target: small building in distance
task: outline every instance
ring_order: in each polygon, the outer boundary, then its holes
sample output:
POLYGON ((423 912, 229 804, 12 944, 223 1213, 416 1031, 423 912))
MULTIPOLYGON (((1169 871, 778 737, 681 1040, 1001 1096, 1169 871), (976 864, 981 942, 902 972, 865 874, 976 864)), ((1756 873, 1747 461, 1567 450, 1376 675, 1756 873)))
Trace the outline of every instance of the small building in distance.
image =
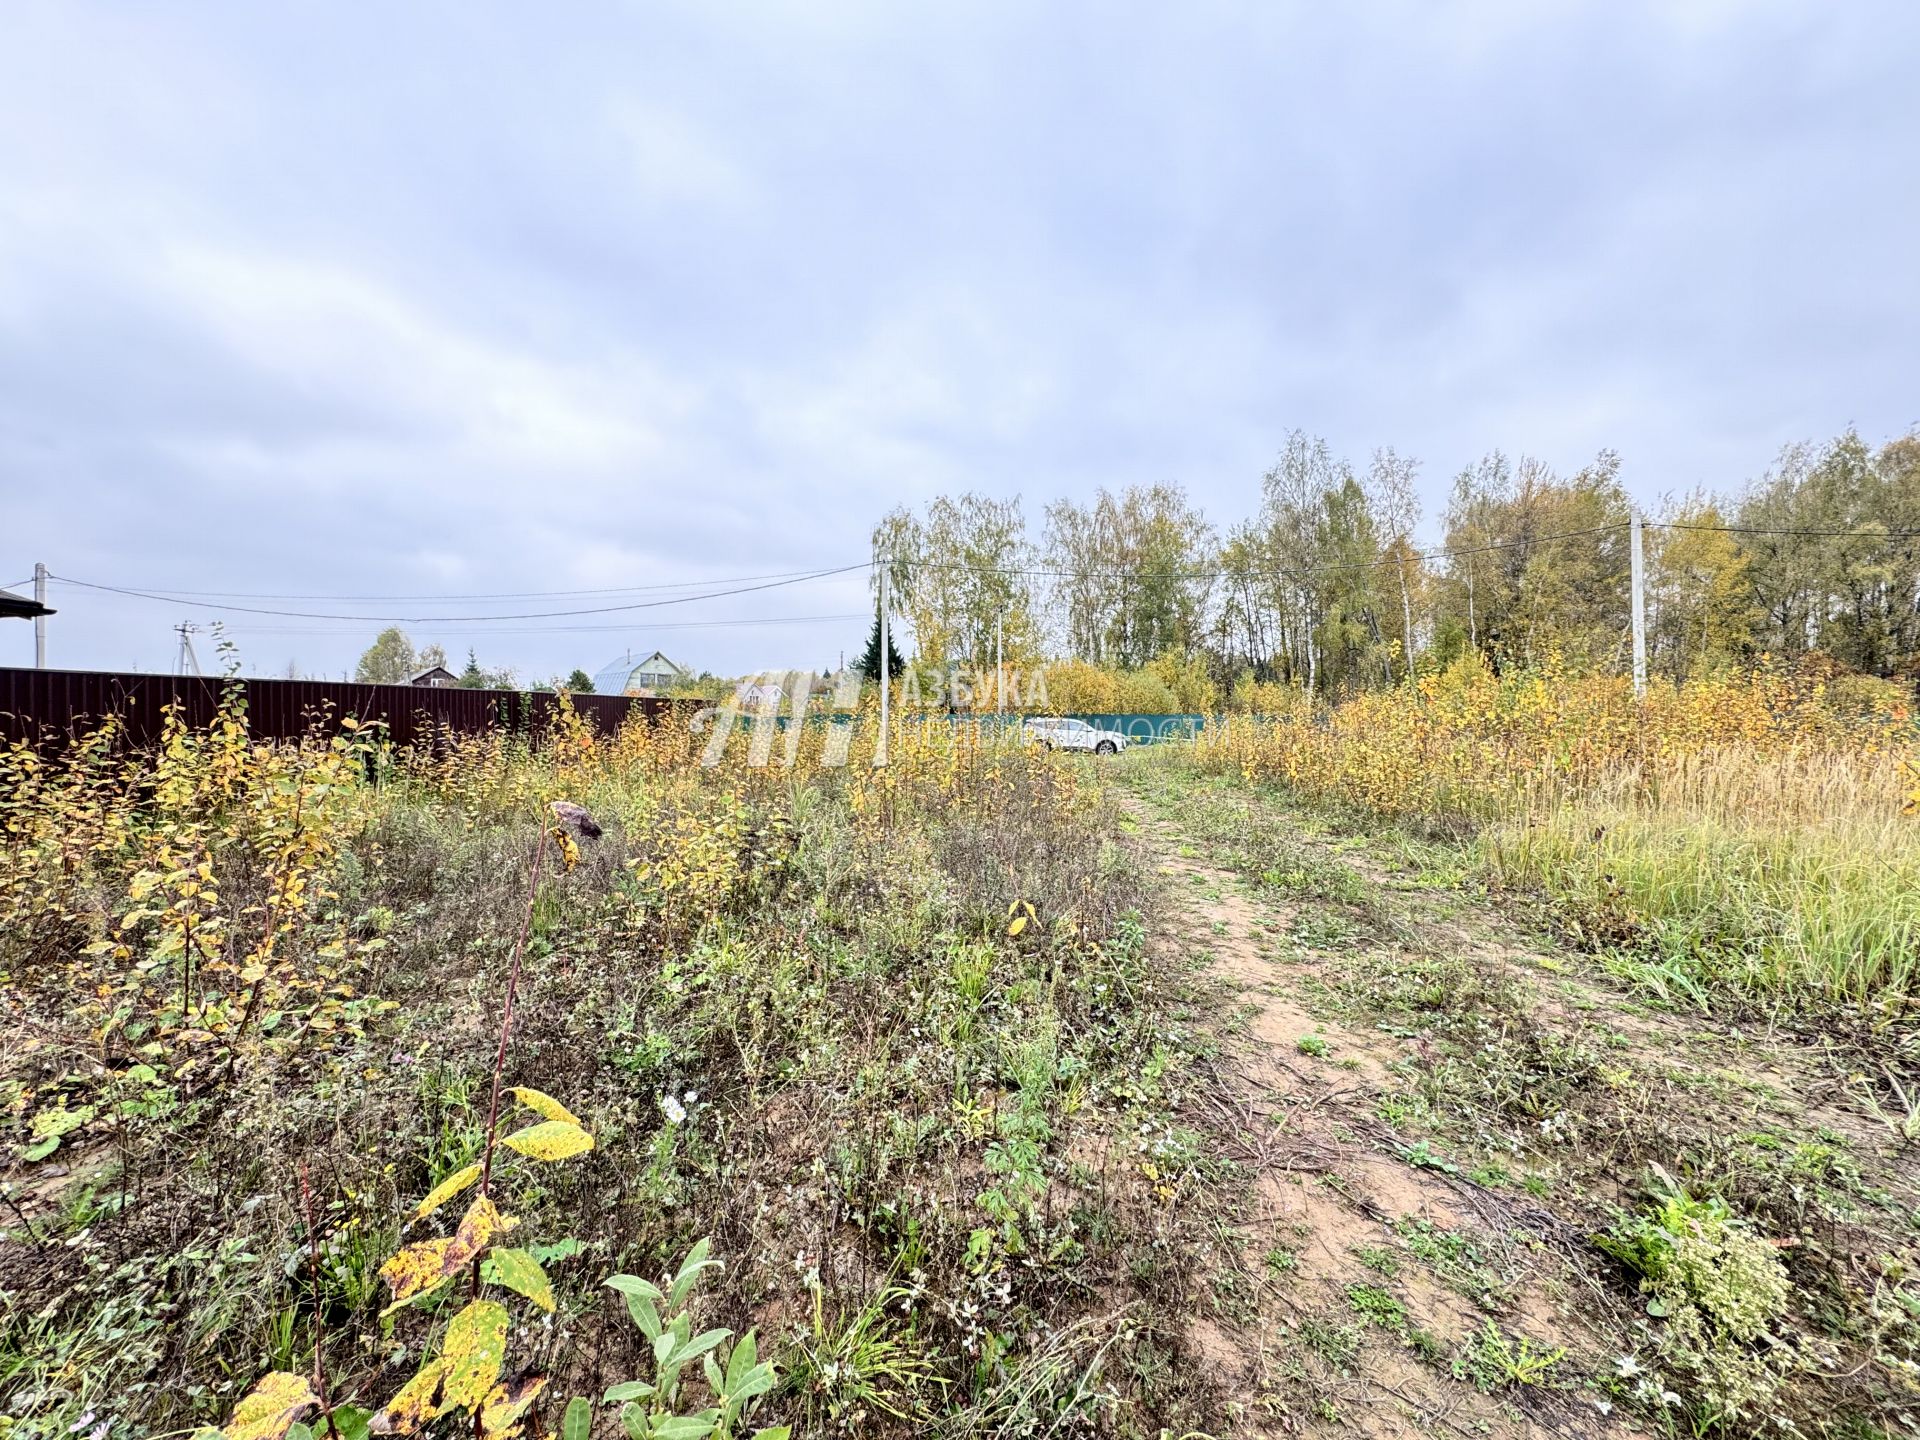
POLYGON ((735 700, 742 708, 756 711, 764 707, 777 709, 785 698, 785 686, 775 679, 742 680, 735 687, 735 700))
POLYGON ((756 710, 767 702, 777 706, 791 703, 804 685, 807 698, 833 694, 834 684, 831 677, 804 671, 765 671, 738 681, 733 688, 736 702, 746 710, 756 710))
POLYGON ((427 669, 412 677, 408 683, 413 686, 436 688, 458 688, 460 678, 441 664, 427 669))
POLYGON ((593 678, 594 693, 605 695, 658 695, 693 678, 687 670, 657 650, 644 658, 636 658, 630 651, 608 663, 593 678))

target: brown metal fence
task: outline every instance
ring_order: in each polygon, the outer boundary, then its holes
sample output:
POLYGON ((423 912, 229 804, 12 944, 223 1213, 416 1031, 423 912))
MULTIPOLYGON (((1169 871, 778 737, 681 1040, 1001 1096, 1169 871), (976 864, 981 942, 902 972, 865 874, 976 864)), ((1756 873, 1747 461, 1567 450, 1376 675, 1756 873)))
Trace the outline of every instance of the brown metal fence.
MULTIPOLYGON (((539 734, 548 727, 557 705, 552 693, 440 688, 297 680, 212 678, 0 667, 0 740, 28 739, 49 744, 95 726, 109 714, 121 717, 129 743, 144 744, 158 737, 163 709, 177 702, 189 724, 210 722, 228 685, 244 689, 250 732, 261 739, 291 739, 317 726, 333 730, 344 717, 386 722, 393 742, 404 745, 442 730, 469 733, 504 728, 539 734)), ((609 733, 636 712, 654 718, 671 710, 675 701, 641 697, 578 695, 572 703, 601 733, 609 733)))

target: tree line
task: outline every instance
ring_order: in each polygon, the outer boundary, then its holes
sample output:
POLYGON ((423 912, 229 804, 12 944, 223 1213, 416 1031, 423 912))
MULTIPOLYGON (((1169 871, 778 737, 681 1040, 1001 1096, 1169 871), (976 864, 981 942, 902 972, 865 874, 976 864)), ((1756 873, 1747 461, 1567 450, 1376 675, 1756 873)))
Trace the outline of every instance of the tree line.
MULTIPOLYGON (((1586 669, 1624 669, 1630 661, 1630 504, 1612 451, 1567 476, 1534 459, 1493 452, 1453 477, 1432 548, 1422 549, 1418 461, 1380 448, 1360 467, 1315 438, 1294 431, 1261 481, 1257 510, 1222 530, 1175 484, 1141 485, 1047 505, 1031 525, 1020 501, 967 493, 889 512, 874 530, 875 553, 922 662, 992 665, 997 634, 1010 663, 1063 659, 1127 671, 1171 655, 1202 660, 1219 686, 1276 681, 1321 693, 1392 682, 1475 653, 1497 669, 1557 662, 1586 669)), ((1790 446, 1767 473, 1730 497, 1703 489, 1664 499, 1645 529, 1649 668, 1677 680, 1772 654, 1794 662, 1817 652, 1860 674, 1920 681, 1920 437, 1910 433, 1874 449, 1851 430, 1828 443, 1790 446)))
MULTIPOLYGON (((353 680, 363 684, 406 684, 421 673, 437 668, 449 668, 444 648, 435 642, 416 649, 404 630, 394 625, 382 630, 356 663, 353 680)), ((549 691, 564 688, 574 693, 592 693, 592 679, 577 667, 567 678, 522 685, 512 667, 492 669, 483 667, 470 647, 463 670, 454 673, 457 688, 549 691)))

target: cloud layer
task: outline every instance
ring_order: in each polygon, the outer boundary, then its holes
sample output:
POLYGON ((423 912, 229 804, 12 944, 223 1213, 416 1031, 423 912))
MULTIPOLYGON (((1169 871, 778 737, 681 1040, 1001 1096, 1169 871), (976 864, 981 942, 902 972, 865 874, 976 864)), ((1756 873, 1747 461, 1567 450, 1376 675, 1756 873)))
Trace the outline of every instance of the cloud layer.
MULTIPOLYGON (((134 587, 359 596, 602 589, 823 567, 861 558, 869 525, 890 504, 968 486, 1042 502, 1102 485, 1179 479, 1221 523, 1247 513, 1284 431, 1303 426, 1354 456, 1382 443, 1423 458, 1429 498, 1486 448, 1528 451, 1569 469, 1609 445, 1638 494, 1742 482, 1787 441, 1856 425, 1877 440, 1920 421, 1920 269, 1911 262, 1920 13, 1907 6, 1696 5, 956 6, 100 6, 16 6, 0 68, 0 585, 44 559, 58 574, 134 587)), ((413 635, 542 677, 656 645, 714 671, 829 662, 864 639, 861 622, 666 629, 672 623, 858 612, 866 604, 860 578, 637 613, 627 629, 412 626, 413 635)), ((57 585, 56 665, 166 668, 182 609, 57 585)), ((250 670, 339 673, 376 627, 229 615, 250 670)), ((0 631, 0 664, 30 661, 28 626, 0 631)))

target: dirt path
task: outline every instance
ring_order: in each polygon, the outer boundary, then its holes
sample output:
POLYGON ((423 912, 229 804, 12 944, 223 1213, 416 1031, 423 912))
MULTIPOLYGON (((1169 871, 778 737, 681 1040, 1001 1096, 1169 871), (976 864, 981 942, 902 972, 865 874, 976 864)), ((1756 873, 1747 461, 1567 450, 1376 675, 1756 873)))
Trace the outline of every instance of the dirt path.
POLYGON ((1167 882, 1160 943, 1201 959, 1221 990, 1213 1028, 1242 1132, 1234 1149, 1245 1187, 1224 1218, 1215 1315, 1195 1322, 1195 1339, 1237 1401, 1238 1433, 1601 1435, 1642 1432, 1629 1412, 1690 1381, 1625 1270, 1591 1242, 1666 1184, 1722 1199, 1789 1258, 1795 1298, 1775 1323, 1827 1356, 1831 1383, 1807 1367, 1767 1404, 1783 1416, 1901 1415, 1902 1380, 1878 1380, 1872 1351, 1843 1358, 1825 1308, 1842 1295, 1857 1334, 1880 1294, 1920 1266, 1909 1217, 1920 1212, 1920 1168, 1876 1112, 1857 1057, 1817 1036, 1659 1006, 1582 956, 1532 932, 1481 890, 1462 850, 1388 834, 1340 835, 1282 801, 1157 762, 1117 766, 1125 813, 1167 882))
POLYGON ((1540 1354, 1579 1341, 1597 1358, 1598 1343, 1574 1317, 1551 1270, 1528 1252, 1540 1239, 1508 1228, 1510 1207, 1471 1193, 1480 1187, 1404 1160, 1377 1114, 1381 1098, 1395 1090, 1393 1068, 1411 1058, 1408 1047, 1335 1018, 1308 993, 1313 970, 1288 943, 1316 902, 1268 902, 1230 871, 1209 862, 1179 826, 1131 795, 1122 802, 1171 883, 1169 941, 1202 948, 1230 1000, 1219 1032, 1247 1118, 1241 1157, 1249 1172, 1246 1211, 1234 1226, 1245 1308, 1229 1320, 1196 1321, 1196 1340, 1240 1405, 1242 1434, 1290 1434, 1313 1428, 1375 1437, 1448 1433, 1532 1435, 1631 1433, 1608 1423, 1594 1404, 1542 1385, 1479 1386, 1453 1372, 1470 1369, 1491 1321, 1510 1345, 1523 1334, 1540 1354))

